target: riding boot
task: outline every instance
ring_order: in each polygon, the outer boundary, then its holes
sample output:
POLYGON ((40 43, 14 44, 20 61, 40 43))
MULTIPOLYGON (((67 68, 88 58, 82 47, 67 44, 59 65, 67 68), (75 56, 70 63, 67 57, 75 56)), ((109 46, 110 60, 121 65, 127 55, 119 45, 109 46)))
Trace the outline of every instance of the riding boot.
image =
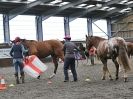
POLYGON ((24 77, 25 77, 24 72, 21 72, 21 76, 22 82, 23 84, 25 82, 24 77))
POLYGON ((21 83, 19 81, 18 73, 15 73, 16 84, 17 84, 21 83))

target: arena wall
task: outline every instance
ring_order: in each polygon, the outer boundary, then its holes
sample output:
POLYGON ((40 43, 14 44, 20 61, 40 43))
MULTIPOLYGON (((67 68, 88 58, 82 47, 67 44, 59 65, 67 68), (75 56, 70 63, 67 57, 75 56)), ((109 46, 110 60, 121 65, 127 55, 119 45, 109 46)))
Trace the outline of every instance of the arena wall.
POLYGON ((111 30, 111 31, 113 35, 123 37, 125 40, 133 42, 133 14, 129 15, 123 18, 117 20, 117 22, 111 24, 112 29, 111 30))
POLYGON ((13 65, 12 64, 12 59, 9 54, 9 53, 11 46, 11 45, 7 43, 4 43, 0 44, 0 67, 5 67, 13 65))
MULTIPOLYGON (((1 44, 0 45, 0 67, 6 67, 13 66, 12 59, 12 58, 9 54, 11 46, 12 45, 7 43, 3 43, 1 44)), ((52 62, 52 60, 50 56, 47 57, 40 60, 43 62, 52 62)))

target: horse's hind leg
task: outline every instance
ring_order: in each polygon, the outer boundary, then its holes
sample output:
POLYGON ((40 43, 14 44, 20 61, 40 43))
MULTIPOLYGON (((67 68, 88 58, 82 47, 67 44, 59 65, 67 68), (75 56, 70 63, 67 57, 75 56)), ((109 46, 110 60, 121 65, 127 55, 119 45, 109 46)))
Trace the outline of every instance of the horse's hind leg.
POLYGON ((120 79, 119 78, 118 76, 119 72, 119 65, 116 59, 116 58, 111 60, 114 62, 116 69, 116 80, 120 79))
POLYGON ((56 56, 52 56, 53 61, 55 68, 54 69, 54 73, 49 77, 52 78, 55 76, 55 75, 57 71, 58 65, 58 60, 56 56))
POLYGON ((127 77, 128 77, 126 72, 128 71, 124 70, 124 82, 127 82, 127 77))

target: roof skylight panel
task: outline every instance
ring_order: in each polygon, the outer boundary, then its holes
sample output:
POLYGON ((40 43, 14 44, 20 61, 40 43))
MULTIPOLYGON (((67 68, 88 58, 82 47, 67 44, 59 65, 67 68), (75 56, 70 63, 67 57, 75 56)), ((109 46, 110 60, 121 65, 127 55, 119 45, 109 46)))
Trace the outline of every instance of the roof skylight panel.
POLYGON ((58 3, 58 1, 57 1, 53 1, 49 3, 54 4, 58 3))
POLYGON ((58 5, 61 6, 62 6, 67 4, 71 2, 63 2, 58 5))
POLYGON ((110 0, 105 0, 105 2, 112 1, 110 0))
POLYGON ((60 0, 55 0, 51 2, 46 5, 54 5, 60 2, 63 2, 60 0))
POLYGON ((110 7, 105 6, 107 7, 103 7, 100 9, 98 10, 106 10, 110 7))
POLYGON ((131 8, 127 7, 129 8, 124 9, 118 12, 122 13, 125 12, 129 12, 133 9, 131 8))
POLYGON ((78 5, 79 7, 83 7, 87 5, 88 4, 82 4, 78 5))
POLYGON ((97 1, 103 1, 101 0, 94 0, 97 1))
POLYGON ((124 3, 128 2, 128 0, 124 0, 119 3, 120 4, 126 4, 124 3))
POLYGON ((84 8, 90 8, 96 6, 94 5, 89 5, 84 8))
POLYGON ((38 0, 26 0, 30 2, 36 1, 38 0))
POLYGON ((112 8, 108 8, 107 11, 110 11, 116 9, 116 7, 110 7, 112 8))
POLYGON ((102 7, 102 4, 96 4, 97 7, 102 7))
POLYGON ((127 4, 132 4, 133 2, 133 1, 130 1, 125 4, 129 5, 127 4))

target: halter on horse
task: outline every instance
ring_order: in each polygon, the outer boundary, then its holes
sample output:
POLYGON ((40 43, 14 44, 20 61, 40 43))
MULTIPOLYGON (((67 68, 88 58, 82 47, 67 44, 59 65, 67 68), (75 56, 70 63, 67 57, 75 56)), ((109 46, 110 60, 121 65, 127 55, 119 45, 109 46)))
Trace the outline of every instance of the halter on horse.
POLYGON ((107 39, 96 36, 87 36, 86 34, 86 46, 89 50, 91 47, 91 46, 95 46, 97 50, 97 55, 100 59, 103 64, 103 75, 102 80, 105 80, 106 77, 106 73, 110 74, 109 75, 110 80, 112 80, 112 77, 108 69, 107 65, 107 61, 108 59, 112 59, 113 63, 115 64, 116 70, 116 81, 119 77, 118 78, 119 69, 119 65, 116 58, 118 57, 122 64, 124 68, 124 81, 127 81, 127 71, 131 70, 130 69, 129 63, 129 59, 127 53, 126 44, 124 39, 119 37, 110 38, 108 41, 107 39))

